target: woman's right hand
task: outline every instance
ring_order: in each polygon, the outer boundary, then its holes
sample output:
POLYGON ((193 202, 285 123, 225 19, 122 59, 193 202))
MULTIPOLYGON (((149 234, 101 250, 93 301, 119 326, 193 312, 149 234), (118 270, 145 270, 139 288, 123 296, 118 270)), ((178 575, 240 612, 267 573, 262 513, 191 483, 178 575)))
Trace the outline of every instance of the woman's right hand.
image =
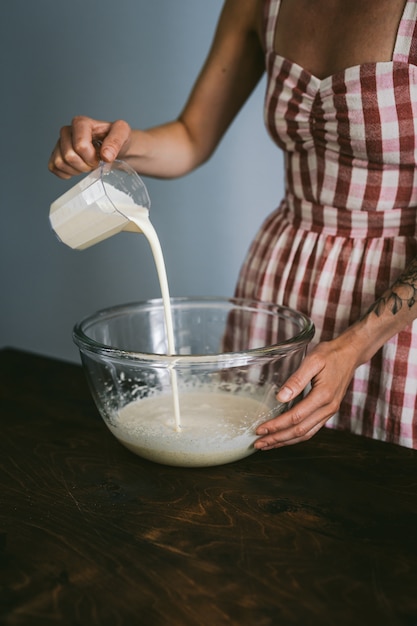
POLYGON ((75 117, 71 125, 62 127, 59 139, 49 159, 49 170, 61 178, 67 179, 77 174, 88 172, 96 167, 100 160, 111 162, 116 158, 126 160, 141 175, 167 179, 182 176, 189 173, 205 162, 213 153, 227 129, 257 84, 265 70, 264 53, 259 34, 259 22, 261 15, 261 3, 257 0, 225 0, 223 9, 209 55, 192 90, 184 109, 178 117, 167 123, 143 130, 131 128, 125 121, 105 122, 82 116, 75 117))
POLYGON ((100 161, 112 162, 126 151, 131 139, 131 128, 127 122, 120 120, 113 122, 100 121, 84 116, 77 116, 72 121, 71 125, 63 126, 60 132, 60 136, 51 154, 48 165, 49 170, 62 179, 68 179, 75 175, 88 172, 97 167, 100 161))

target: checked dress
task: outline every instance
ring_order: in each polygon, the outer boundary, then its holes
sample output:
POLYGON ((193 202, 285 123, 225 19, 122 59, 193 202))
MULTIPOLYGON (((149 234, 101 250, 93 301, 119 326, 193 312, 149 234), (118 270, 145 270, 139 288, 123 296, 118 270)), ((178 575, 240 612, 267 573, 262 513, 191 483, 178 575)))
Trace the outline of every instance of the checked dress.
MULTIPOLYGON (((265 220, 252 244, 242 268, 236 290, 236 296, 277 302, 303 312, 311 317, 316 327, 315 343, 333 338, 362 316, 376 299, 390 286, 417 254, 417 0, 407 0, 397 34, 392 61, 367 63, 340 71, 321 80, 298 65, 274 52, 274 36, 281 0, 265 0, 265 52, 267 80, 264 114, 267 128, 272 138, 285 154, 286 182, 285 196, 279 207, 265 220)), ((417 325, 416 321, 386 343, 369 362, 358 368, 338 413, 327 425, 417 449, 417 325)))

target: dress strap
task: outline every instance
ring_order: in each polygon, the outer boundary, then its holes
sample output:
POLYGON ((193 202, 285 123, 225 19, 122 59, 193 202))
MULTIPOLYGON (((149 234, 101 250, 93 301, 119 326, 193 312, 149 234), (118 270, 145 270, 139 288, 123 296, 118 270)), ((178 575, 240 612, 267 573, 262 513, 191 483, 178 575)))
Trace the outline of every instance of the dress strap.
POLYGON ((274 50, 274 39, 279 11, 281 3, 281 0, 266 0, 265 5, 264 20, 265 36, 265 40, 266 52, 268 53, 274 50))
POLYGON ((417 0, 407 0, 401 20, 399 25, 393 57, 393 61, 403 62, 417 65, 417 0))

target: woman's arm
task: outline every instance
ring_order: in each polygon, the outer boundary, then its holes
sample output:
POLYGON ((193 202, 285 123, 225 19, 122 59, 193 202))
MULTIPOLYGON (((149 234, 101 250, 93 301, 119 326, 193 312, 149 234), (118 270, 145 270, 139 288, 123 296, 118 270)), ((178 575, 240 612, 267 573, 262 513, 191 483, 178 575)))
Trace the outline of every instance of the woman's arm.
POLYGON ((338 410, 356 368, 367 361, 392 337, 413 322, 417 317, 417 258, 415 258, 390 288, 375 302, 361 319, 332 341, 320 343, 306 357, 299 368, 286 382, 277 395, 279 401, 286 402, 298 396, 311 383, 311 391, 288 411, 278 417, 259 426, 257 433, 261 437, 255 444, 255 448, 268 449, 296 443, 310 439, 338 410))
POLYGON ((75 174, 88 171, 97 165, 99 158, 109 162, 118 157, 128 161, 136 170, 144 175, 167 178, 181 176, 193 170, 210 157, 230 124, 258 82, 264 71, 264 56, 259 34, 259 23, 262 4, 259 0, 226 0, 219 21, 210 52, 181 115, 174 121, 146 130, 132 130, 125 121, 111 123, 80 116, 74 118, 72 124, 61 129, 60 138, 50 158, 49 169, 62 178, 68 178, 75 174))

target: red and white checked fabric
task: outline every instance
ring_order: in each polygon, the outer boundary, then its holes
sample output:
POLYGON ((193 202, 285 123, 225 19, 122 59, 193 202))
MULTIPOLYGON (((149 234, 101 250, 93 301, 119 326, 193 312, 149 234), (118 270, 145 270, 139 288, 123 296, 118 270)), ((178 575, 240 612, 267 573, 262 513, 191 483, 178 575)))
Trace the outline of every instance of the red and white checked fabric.
MULTIPOLYGON (((265 121, 272 138, 285 151, 286 193, 281 205, 264 222, 249 251, 239 278, 235 295, 283 304, 310 315, 316 326, 315 343, 333 338, 361 316, 384 290, 391 285, 417 253, 417 0, 407 0, 398 31, 392 60, 350 67, 324 79, 319 79, 298 65, 274 53, 274 36, 281 0, 265 0, 265 35, 267 82, 265 105, 265 121)), ((358 368, 338 414, 329 421, 327 425, 417 449, 417 322, 389 341, 369 362, 358 368)))

